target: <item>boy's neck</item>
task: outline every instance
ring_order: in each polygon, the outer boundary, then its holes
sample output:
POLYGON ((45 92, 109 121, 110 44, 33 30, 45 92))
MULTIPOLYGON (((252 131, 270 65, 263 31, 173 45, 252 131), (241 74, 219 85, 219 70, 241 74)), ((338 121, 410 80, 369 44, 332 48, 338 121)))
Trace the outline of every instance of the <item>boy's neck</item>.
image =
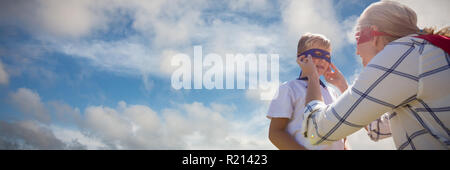
MULTIPOLYGON (((302 80, 306 80, 309 78, 302 73, 304 72, 301 72, 301 74, 299 78, 297 79, 302 80)), ((322 87, 325 88, 326 88, 326 86, 320 79, 319 77, 319 82, 322 87)))
MULTIPOLYGON (((303 72, 301 72, 301 74, 299 78, 302 79, 303 78, 307 78, 306 74, 305 76, 303 72)), ((321 76, 320 74, 319 77, 321 76)))

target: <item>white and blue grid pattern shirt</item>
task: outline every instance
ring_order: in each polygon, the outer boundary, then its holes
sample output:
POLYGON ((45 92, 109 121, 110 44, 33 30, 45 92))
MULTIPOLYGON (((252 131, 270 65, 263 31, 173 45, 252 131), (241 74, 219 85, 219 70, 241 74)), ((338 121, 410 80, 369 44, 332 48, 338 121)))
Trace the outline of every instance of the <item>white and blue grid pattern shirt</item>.
POLYGON ((391 42, 368 63, 355 82, 334 102, 328 105, 316 100, 310 102, 305 106, 303 125, 299 130, 307 137, 310 143, 314 145, 328 143, 341 139, 357 131, 380 117, 389 120, 390 132, 380 132, 393 137, 397 149, 449 149, 450 143, 450 133, 449 129, 450 121, 450 58, 448 53, 424 40, 410 35, 391 42))

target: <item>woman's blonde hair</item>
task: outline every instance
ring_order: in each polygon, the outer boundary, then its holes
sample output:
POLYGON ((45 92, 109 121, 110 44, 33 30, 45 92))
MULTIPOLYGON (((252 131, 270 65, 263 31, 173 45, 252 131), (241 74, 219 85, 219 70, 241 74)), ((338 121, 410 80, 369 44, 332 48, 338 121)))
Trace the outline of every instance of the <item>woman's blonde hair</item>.
POLYGON ((421 35, 428 34, 435 34, 450 37, 450 27, 445 27, 438 31, 433 27, 429 27, 422 30, 417 26, 417 16, 415 12, 410 8, 398 2, 386 0, 378 2, 374 3, 365 9, 358 20, 356 28, 358 31, 362 27, 371 26, 373 25, 377 27, 379 31, 387 33, 393 36, 384 36, 388 42, 390 42, 402 37, 412 34, 417 34, 421 35))
POLYGON ((319 34, 305 33, 300 39, 298 43, 297 54, 298 55, 312 48, 313 47, 319 47, 329 50, 327 49, 331 49, 331 44, 329 39, 328 39, 323 35, 319 34))

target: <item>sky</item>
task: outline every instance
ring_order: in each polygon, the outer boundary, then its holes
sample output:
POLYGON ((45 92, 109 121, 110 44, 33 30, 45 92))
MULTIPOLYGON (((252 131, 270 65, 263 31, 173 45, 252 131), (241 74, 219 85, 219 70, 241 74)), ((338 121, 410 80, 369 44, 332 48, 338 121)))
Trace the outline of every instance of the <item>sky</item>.
MULTIPOLYGON (((202 46, 203 54, 213 53, 223 56, 230 53, 279 54, 279 81, 284 82, 297 78, 300 70, 296 62, 296 46, 301 35, 307 32, 322 34, 332 40, 332 60, 351 84, 362 68, 361 59, 356 55, 353 28, 359 16, 366 7, 375 1, 343 0, 196 0, 183 1, 179 0, 95 0, 2 0, 0 9, 0 149, 7 149, 276 149, 267 138, 270 120, 265 117, 269 103, 258 98, 262 90, 240 89, 174 89, 171 85, 171 74, 178 68, 171 65, 172 56, 180 53, 193 56, 194 46, 202 46)), ((450 12, 447 8, 450 4, 448 0, 423 1, 419 0, 399 0, 417 12, 419 27, 430 26, 441 27, 450 24, 450 12)), ((372 143, 363 130, 348 137, 352 149, 395 149, 391 138, 372 143)))

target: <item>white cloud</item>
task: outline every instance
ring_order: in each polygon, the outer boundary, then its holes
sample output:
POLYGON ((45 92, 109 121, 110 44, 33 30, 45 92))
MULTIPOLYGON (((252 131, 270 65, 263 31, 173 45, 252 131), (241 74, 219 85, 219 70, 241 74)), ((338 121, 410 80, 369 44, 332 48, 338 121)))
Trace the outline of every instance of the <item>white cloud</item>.
POLYGON ((118 146, 119 149, 123 147, 122 141, 129 138, 130 133, 132 125, 125 119, 115 110, 111 108, 99 106, 90 107, 86 108, 85 113, 85 126, 84 127, 88 129, 92 132, 96 134, 101 138, 106 141, 111 145, 118 146))
MULTIPOLYGON (((129 105, 122 101, 114 108, 99 106, 91 106, 85 109, 82 123, 78 129, 68 128, 52 125, 50 127, 57 139, 63 142, 65 147, 74 149, 78 148, 93 149, 274 149, 267 138, 268 120, 261 114, 259 110, 245 119, 241 118, 234 118, 231 112, 235 111, 237 107, 217 103, 213 103, 208 107, 202 103, 196 102, 189 104, 182 104, 175 107, 165 109, 159 114, 147 106, 141 105, 129 105)), ((53 102, 54 106, 62 103, 53 102)))
POLYGON ((272 6, 268 0, 229 0, 227 2, 231 10, 236 11, 252 12, 256 12, 260 13, 265 12, 269 13, 269 9, 270 11, 272 6))
MULTIPOLYGON (((98 143, 92 142, 92 139, 85 137, 78 132, 72 131, 68 129, 65 129, 50 127, 44 124, 31 120, 22 121, 14 122, 9 122, 0 120, 0 149, 42 149, 46 150, 57 149, 90 149, 83 145, 79 141, 86 143, 90 146, 100 145, 98 143), (61 139, 62 133, 67 134, 71 136, 77 138, 65 138, 61 139)), ((102 149, 98 147, 94 149, 102 149)))
POLYGON ((450 1, 446 0, 420 1, 422 0, 396 0, 403 4, 404 4, 411 8, 416 12, 418 20, 418 24, 419 28, 429 27, 436 26, 438 29, 445 26, 450 26, 450 10, 447 9, 450 5, 450 1))
POLYGON ((15 92, 10 94, 10 97, 11 101, 17 108, 28 116, 46 124, 50 123, 50 115, 49 115, 47 110, 45 107, 44 103, 42 103, 41 99, 38 93, 32 91, 32 90, 25 88, 20 88, 15 92))
POLYGON ((179 53, 181 53, 174 50, 164 50, 161 55, 161 61, 159 66, 159 70, 161 73, 161 74, 169 76, 170 75, 176 70, 176 67, 174 67, 171 65, 172 57, 179 53))
POLYGON ((264 101, 268 102, 270 101, 278 95, 277 91, 279 87, 280 83, 278 82, 267 82, 269 83, 261 84, 259 89, 247 89, 245 94, 246 94, 247 99, 254 101, 264 101), (265 88, 261 88, 261 86, 263 87, 265 88))
POLYGON ((222 104, 213 102, 211 103, 210 104, 211 109, 221 113, 224 113, 225 115, 225 116, 229 114, 234 113, 238 109, 234 104, 230 105, 222 104))
POLYGON ((93 29, 97 27, 97 24, 101 24, 105 22, 101 20, 101 15, 95 13, 95 11, 90 9, 92 3, 88 0, 68 0, 64 1, 54 0, 43 0, 38 7, 37 11, 38 19, 40 25, 46 32, 62 36, 69 36, 74 37, 83 36, 90 33, 93 29))
POLYGON ((345 29, 346 35, 346 39, 348 43, 356 46, 355 31, 354 27, 356 26, 357 21, 359 17, 359 16, 354 15, 349 17, 342 22, 343 26, 344 31, 345 29))
MULTIPOLYGON (((47 125, 32 121, 9 123, 0 123, 0 131, 2 135, 0 139, 0 147, 7 149, 21 148, 38 149, 276 149, 270 142, 267 136, 269 125, 269 121, 265 116, 268 104, 261 104, 260 108, 249 114, 237 117, 235 112, 239 111, 236 106, 217 103, 212 103, 208 106, 198 102, 181 104, 163 110, 159 113, 144 105, 128 105, 125 101, 120 101, 115 108, 100 106, 88 106, 82 115, 79 110, 61 102, 50 102, 49 106, 57 112, 61 112, 58 116, 67 116, 68 119, 73 118, 80 119, 75 127, 64 127, 53 124, 47 125)), ((364 132, 358 132, 348 137, 352 149, 394 149, 392 139, 385 139, 374 144, 364 132)), ((40 100, 38 94, 26 89, 17 91, 17 96, 26 96, 33 99, 30 103, 35 103, 40 100)), ((60 121, 64 119, 54 119, 60 121)))
MULTIPOLYGON (((355 65, 355 67, 352 75, 347 79, 347 83, 350 85, 352 85, 357 79, 359 75, 362 71, 363 70, 363 66, 360 64, 359 65, 355 65)), ((360 57, 356 57, 354 58, 360 62, 357 63, 361 63, 361 59, 360 57)))
POLYGON ((199 20, 199 12, 191 8, 194 8, 193 4, 185 3, 177 3, 173 1, 139 2, 130 2, 134 5, 131 7, 135 9, 134 17, 133 28, 140 32, 154 42, 155 46, 162 47, 167 47, 189 43, 190 38, 199 20), (166 10, 162 10, 163 7, 166 10))
MULTIPOLYGON (((129 105, 125 102, 121 100, 115 108, 100 106, 91 106, 85 109, 83 119, 83 123, 80 124, 79 130, 64 128, 52 125, 51 127, 57 138, 65 143, 69 142, 74 143, 89 149, 275 149, 268 140, 266 133, 268 125, 268 121, 258 112, 251 115, 249 120, 238 119, 231 116, 237 107, 217 103, 213 103, 208 107, 202 103, 196 102, 189 104, 182 104, 175 107, 165 109, 159 114, 147 106, 141 105, 129 105)), ((62 103, 53 102, 54 105, 62 103)))
POLYGON ((4 85, 9 83, 9 76, 7 72, 5 70, 1 61, 0 59, 0 84, 3 84, 4 85))
POLYGON ((102 69, 107 69, 105 70, 123 73, 149 73, 157 71, 154 67, 148 66, 159 62, 158 60, 150 55, 150 51, 142 44, 137 43, 130 40, 120 40, 122 41, 108 42, 103 41, 85 42, 80 42, 75 44, 71 43, 61 45, 61 49, 64 53, 78 57, 89 58, 92 62, 92 64, 102 69))
POLYGON ((234 142, 239 143, 241 147, 238 149, 278 149, 268 140, 268 135, 270 120, 266 118, 266 114, 269 106, 268 102, 260 105, 259 109, 257 109, 244 119, 232 123, 232 126, 235 132, 236 131, 230 139, 234 139, 234 142), (247 129, 247 131, 242 131, 242 129, 247 129))
POLYGON ((315 33, 322 34, 329 38, 332 42, 333 48, 337 49, 343 46, 345 42, 345 38, 342 33, 343 32, 342 27, 338 22, 335 9, 333 7, 333 2, 329 0, 315 0, 297 1, 293 0, 289 1, 285 4, 286 8, 282 10, 283 12, 283 21, 287 28, 291 37, 295 38, 297 42, 300 37, 303 33, 310 32, 315 33))
POLYGON ((109 149, 107 145, 102 142, 101 139, 93 135, 89 135, 89 133, 82 133, 84 132, 77 129, 75 129, 65 128, 57 126, 52 125, 50 128, 53 132, 56 138, 60 140, 62 142, 69 145, 69 146, 73 143, 78 143, 78 147, 73 147, 68 149, 85 149, 92 150, 105 149, 109 149))
MULTIPOLYGON (((149 80, 149 76, 168 76, 176 68, 170 65, 170 60, 173 55, 181 52, 191 55, 192 47, 192 42, 197 42, 204 47, 204 56, 210 52, 217 53, 225 57, 225 54, 265 52, 273 51, 276 49, 279 39, 274 35, 268 35, 267 32, 272 32, 277 28, 272 26, 269 30, 263 26, 251 24, 245 19, 240 19, 235 13, 228 17, 239 19, 236 21, 229 21, 219 16, 211 17, 212 22, 207 25, 201 17, 201 11, 209 6, 204 5, 199 1, 184 3, 180 1, 132 1, 128 2, 119 1, 115 1, 112 6, 119 9, 127 10, 131 13, 132 19, 132 27, 139 33, 116 41, 91 40, 65 41, 54 40, 50 41, 50 45, 53 50, 62 52, 68 55, 75 57, 87 58, 95 66, 108 71, 142 76, 144 85, 146 89, 151 89, 153 83, 149 80)), ((255 2, 249 3, 245 3, 233 8, 235 10, 246 8, 255 2)), ((260 5, 256 8, 267 8, 260 5)))
POLYGON ((0 56, 6 60, 8 60, 8 66, 3 63, 3 67, 0 66, 0 85, 2 80, 5 76, 8 83, 13 77, 23 78, 24 77, 29 77, 35 84, 38 83, 45 86, 49 86, 57 80, 58 74, 54 73, 51 67, 44 67, 40 64, 36 64, 41 61, 45 61, 45 63, 53 63, 55 60, 49 60, 47 55, 44 55, 47 50, 48 50, 45 44, 36 44, 28 42, 18 43, 11 42, 10 44, 0 47, 0 56), (2 74, 1 67, 4 72, 2 74))
MULTIPOLYGON (((90 1, 84 0, 78 1, 36 0, 31 2, 19 1, 6 1, 2 3, 1 22, 10 23, 8 18, 16 18, 24 29, 33 28, 34 35, 49 34, 53 36, 51 42, 53 50, 65 53, 72 56, 88 58, 94 65, 112 72, 129 73, 140 75, 145 78, 156 75, 165 76, 174 69, 166 64, 169 56, 176 52, 191 52, 193 42, 205 46, 204 51, 222 54, 231 53, 266 52, 274 52, 282 53, 281 58, 286 58, 294 55, 297 41, 302 33, 309 32, 324 34, 331 39, 335 50, 349 43, 354 44, 352 28, 357 17, 353 16, 344 20, 342 24, 338 22, 334 5, 343 6, 343 1, 336 4, 329 0, 285 1, 275 3, 267 0, 253 1, 249 0, 241 1, 229 1, 217 4, 202 0, 197 0, 192 2, 155 0, 151 1, 141 1, 137 0, 127 1, 120 0, 106 1, 90 1), (65 37, 87 37, 96 31, 106 31, 116 29, 114 23, 125 18, 131 19, 131 26, 137 33, 131 37, 113 41, 106 41, 93 39, 76 41, 63 41, 58 38, 65 37), (238 15, 242 12, 263 17, 281 16, 282 23, 255 24, 252 20, 238 15), (212 15, 206 11, 224 8, 225 12, 212 15), (33 15, 25 15, 21 11, 30 11, 33 15), (29 25, 38 25, 39 29, 35 29, 29 25), (275 10, 273 6, 281 8, 275 10)), ((444 9, 449 2, 445 0, 432 3, 438 5, 428 5, 421 1, 404 0, 403 2, 415 10, 419 17, 419 25, 435 25, 440 26, 450 23, 448 16, 449 11, 444 9), (437 13, 433 11, 442 11, 437 13)), ((293 68, 294 62, 286 62, 287 69, 293 68)), ((151 87, 151 83, 144 81, 146 87, 151 87)), ((357 0, 345 3, 358 4, 357 0)))
POLYGON ((49 107, 50 112, 52 117, 55 121, 56 122, 67 125, 71 125, 80 126, 82 123, 82 117, 79 108, 74 108, 67 104, 63 102, 59 101, 51 101, 47 103, 49 107))
POLYGON ((13 122, 13 123, 2 121, 0 119, 0 149, 65 149, 65 144, 55 137, 55 136, 51 130, 39 123, 33 121, 29 121, 13 122))
POLYGON ((30 32, 35 36, 39 37, 52 36, 59 36, 69 38, 75 38, 89 34, 94 30, 101 28, 106 23, 104 15, 92 9, 95 2, 87 0, 68 0, 64 1, 52 0, 42 0, 24 1, 8 0, 6 1, 2 1, 2 6, 0 14, 0 20, 6 23, 18 26, 30 32), (15 18, 12 21, 11 18, 15 18))
MULTIPOLYGON (((333 41, 334 47, 338 48, 342 44, 345 37, 339 34, 340 26, 337 22, 331 1, 325 0, 318 7, 316 2, 309 1, 301 2, 294 1, 276 2, 264 0, 256 1, 229 1, 222 3, 217 3, 201 0, 187 2, 181 1, 141 1, 137 0, 127 1, 118 0, 110 1, 50 1, 36 0, 32 2, 37 7, 21 1, 19 4, 11 2, 5 4, 7 12, 1 13, 2 19, 18 17, 25 29, 32 25, 38 25, 40 29, 30 31, 39 39, 38 35, 52 33, 42 40, 48 44, 49 51, 62 52, 70 56, 86 58, 95 66, 108 71, 142 76, 144 84, 146 89, 151 89, 152 83, 148 80, 148 76, 166 76, 175 69, 167 64, 172 54, 181 52, 190 54, 193 45, 203 45, 205 55, 212 52, 220 55, 242 53, 282 53, 281 58, 287 58, 291 59, 289 51, 294 51, 301 32, 308 32, 322 33, 330 37, 333 41), (84 39, 95 33, 105 33, 123 25, 115 23, 125 18, 130 19, 132 31, 136 31, 136 33, 118 40, 84 39), (254 15, 264 19, 282 16, 282 23, 273 23, 269 22, 255 23, 255 19, 239 16, 243 13, 254 15), (19 11, 31 11, 37 15, 23 15, 19 11), (225 12, 211 14, 211 10, 223 11, 225 7, 225 12), (272 8, 280 5, 281 9, 272 8), (70 37, 75 39, 66 39, 70 37)), ((282 65, 291 65, 296 62, 282 62, 282 65)))
POLYGON ((126 39, 112 42, 100 41, 86 41, 73 43, 55 44, 57 50, 60 50, 66 54, 76 57, 87 58, 93 66, 99 69, 121 74, 136 76, 141 76, 146 90, 151 90, 152 86, 151 80, 149 80, 149 76, 155 75, 164 76, 170 75, 175 68, 170 65, 171 58, 176 52, 172 50, 168 50, 158 51, 156 48, 153 52, 153 49, 146 46, 133 37, 126 39))

